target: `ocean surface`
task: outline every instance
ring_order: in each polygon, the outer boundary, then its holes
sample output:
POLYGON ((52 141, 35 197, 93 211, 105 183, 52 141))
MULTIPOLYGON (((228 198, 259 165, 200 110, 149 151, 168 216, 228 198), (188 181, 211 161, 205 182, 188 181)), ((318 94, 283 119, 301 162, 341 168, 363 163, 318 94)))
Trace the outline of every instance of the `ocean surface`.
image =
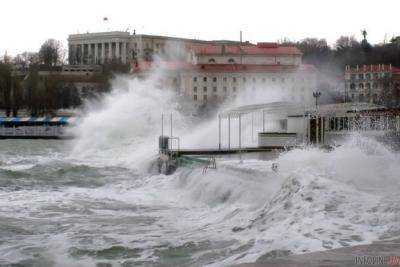
MULTIPOLYGON (((172 97, 163 91, 147 90, 150 85, 122 79, 116 86, 125 90, 114 91, 99 104, 87 107, 78 125, 71 130, 78 138, 69 141, 49 140, 0 140, 0 266, 226 266, 284 255, 297 254, 368 243, 378 240, 399 238, 400 234, 400 156, 389 147, 356 133, 342 145, 330 151, 307 146, 278 154, 263 157, 217 158, 217 168, 204 171, 201 165, 179 168, 172 176, 159 175, 154 167, 157 151, 157 138, 160 133, 160 113, 173 114, 174 134, 181 137, 182 146, 212 146, 219 139, 215 131, 218 124, 217 118, 200 122, 176 105, 172 97), (279 167, 272 171, 272 163, 279 167)), ((250 144, 256 140, 244 129, 244 144, 250 144)), ((231 140, 237 140, 233 131, 231 140)))

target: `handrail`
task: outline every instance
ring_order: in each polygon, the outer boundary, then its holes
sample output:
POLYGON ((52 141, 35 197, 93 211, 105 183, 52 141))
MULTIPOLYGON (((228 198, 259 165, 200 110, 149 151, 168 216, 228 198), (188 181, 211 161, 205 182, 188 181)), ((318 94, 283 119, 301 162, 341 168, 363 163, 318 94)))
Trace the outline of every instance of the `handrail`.
POLYGON ((180 138, 178 137, 168 137, 168 141, 170 142, 169 150, 174 150, 173 147, 173 142, 172 142, 173 140, 177 140, 178 146, 177 152, 178 151, 179 153, 180 149, 180 138), (171 140, 171 143, 170 141, 171 140))
POLYGON ((48 126, 44 127, 40 126, 28 126, 12 127, 8 127, 0 126, 0 136, 6 137, 10 137, 12 136, 16 137, 35 136, 39 137, 42 136, 60 136, 64 135, 64 132, 61 126, 48 126))

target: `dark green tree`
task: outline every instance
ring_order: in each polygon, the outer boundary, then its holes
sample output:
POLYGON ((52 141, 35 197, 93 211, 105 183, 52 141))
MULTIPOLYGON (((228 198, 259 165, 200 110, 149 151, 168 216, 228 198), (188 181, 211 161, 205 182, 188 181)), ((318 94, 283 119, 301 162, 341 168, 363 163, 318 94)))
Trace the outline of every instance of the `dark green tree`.
POLYGON ((11 112, 12 106, 12 88, 13 84, 12 71, 12 65, 6 62, 0 62, 0 108, 4 109, 6 111, 6 115, 9 116, 11 112))

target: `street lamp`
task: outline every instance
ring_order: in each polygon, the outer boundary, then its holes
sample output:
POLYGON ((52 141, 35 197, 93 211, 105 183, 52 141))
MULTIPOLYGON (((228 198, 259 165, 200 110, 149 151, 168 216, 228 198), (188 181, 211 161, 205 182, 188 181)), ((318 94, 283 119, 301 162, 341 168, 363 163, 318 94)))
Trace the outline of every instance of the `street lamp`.
POLYGON ((320 123, 318 112, 318 99, 321 95, 321 92, 317 91, 315 92, 313 92, 313 97, 315 98, 316 112, 316 119, 315 123, 316 129, 316 142, 318 145, 320 137, 319 131, 320 123))
POLYGON ((318 99, 321 95, 321 92, 317 91, 315 92, 313 92, 313 96, 315 99, 316 111, 318 108, 318 99))

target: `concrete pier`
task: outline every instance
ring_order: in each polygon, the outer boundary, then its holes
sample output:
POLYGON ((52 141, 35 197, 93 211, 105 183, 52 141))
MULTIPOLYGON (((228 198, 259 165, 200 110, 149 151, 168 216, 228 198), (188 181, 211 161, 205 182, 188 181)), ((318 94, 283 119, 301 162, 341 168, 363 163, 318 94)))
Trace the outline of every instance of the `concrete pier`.
POLYGON ((281 150, 290 149, 294 147, 272 146, 267 146, 265 147, 255 147, 239 148, 221 149, 217 148, 193 149, 188 149, 170 150, 171 152, 172 153, 178 156, 185 155, 217 155, 230 154, 247 153, 266 152, 270 152, 276 150, 281 150))

